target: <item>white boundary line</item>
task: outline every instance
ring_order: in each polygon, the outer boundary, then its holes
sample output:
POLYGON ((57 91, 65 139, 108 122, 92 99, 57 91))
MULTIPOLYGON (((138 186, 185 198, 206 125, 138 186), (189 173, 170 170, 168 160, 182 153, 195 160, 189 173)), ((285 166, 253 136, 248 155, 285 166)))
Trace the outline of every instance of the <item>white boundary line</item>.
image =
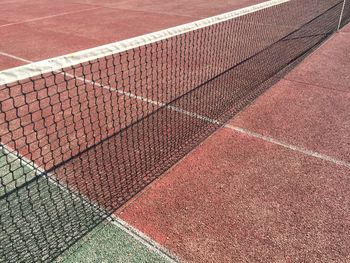
POLYGON ((291 0, 271 0, 262 3, 230 12, 178 26, 152 33, 109 44, 94 48, 81 51, 64 56, 49 59, 18 67, 6 70, 0 72, 0 85, 11 83, 50 72, 58 71, 62 69, 89 61, 108 56, 145 45, 172 37, 216 24, 254 12, 285 3, 291 0))
POLYGON ((57 17, 66 15, 79 13, 103 8, 104 7, 92 7, 90 8, 77 10, 75 11, 66 12, 53 15, 48 16, 40 17, 35 18, 22 21, 16 22, 0 25, 0 28, 16 25, 23 24, 31 22, 33 22, 47 19, 57 17))

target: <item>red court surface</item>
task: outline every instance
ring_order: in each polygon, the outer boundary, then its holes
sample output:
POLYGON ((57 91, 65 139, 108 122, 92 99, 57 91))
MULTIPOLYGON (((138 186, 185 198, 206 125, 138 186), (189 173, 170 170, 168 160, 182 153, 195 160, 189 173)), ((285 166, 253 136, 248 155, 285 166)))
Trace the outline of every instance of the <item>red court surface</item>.
POLYGON ((21 0, 3 1, 0 7, 0 33, 1 37, 0 48, 0 70, 26 64, 21 59, 32 61, 37 61, 82 50, 160 30, 230 11, 262 2, 262 0, 251 0, 229 1, 225 0, 215 1, 192 0, 188 1, 166 1, 154 0, 142 1, 138 0, 118 1, 104 0, 100 1, 92 0, 76 0, 72 1, 64 0, 53 1, 49 0, 27 1, 21 0), (20 59, 17 59, 10 56, 15 56, 20 59))
POLYGON ((118 211, 117 215, 167 248, 186 262, 348 262, 350 258, 350 178, 350 138, 349 133, 350 87, 349 83, 350 67, 349 47, 350 35, 347 27, 331 39, 282 80, 229 122, 231 126, 223 128, 217 132, 131 202, 118 211), (248 131, 237 132, 233 127, 237 126, 248 131))
POLYGON ((350 25, 349 24, 347 25, 342 29, 342 33, 350 33, 350 25))

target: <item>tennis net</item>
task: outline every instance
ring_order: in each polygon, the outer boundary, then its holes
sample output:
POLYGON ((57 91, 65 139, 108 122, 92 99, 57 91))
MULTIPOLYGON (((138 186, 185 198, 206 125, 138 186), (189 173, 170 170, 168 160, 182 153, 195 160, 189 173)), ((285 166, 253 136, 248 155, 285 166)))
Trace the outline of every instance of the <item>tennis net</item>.
POLYGON ((342 0, 273 0, 261 4, 169 29, 56 58, 34 63, 0 72, 0 88, 1 96, 0 129, 1 140, 0 157, 0 200, 1 244, 0 261, 8 262, 31 261, 39 262, 52 260, 163 173, 229 119, 249 104, 331 35, 350 20, 350 4, 342 0))

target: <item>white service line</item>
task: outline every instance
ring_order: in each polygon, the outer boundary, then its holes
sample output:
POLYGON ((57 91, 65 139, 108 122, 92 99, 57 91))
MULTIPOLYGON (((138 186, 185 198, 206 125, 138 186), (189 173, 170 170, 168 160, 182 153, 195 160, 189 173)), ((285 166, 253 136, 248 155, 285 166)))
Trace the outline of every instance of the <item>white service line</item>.
POLYGON ((104 8, 102 7, 94 7, 92 8, 82 9, 74 11, 66 12, 53 15, 41 17, 30 19, 24 21, 8 23, 6 24, 0 25, 0 28, 16 25, 32 22, 48 19, 61 16, 72 14, 75 14, 88 11, 104 8))
POLYGON ((335 158, 313 151, 309 150, 293 145, 284 142, 255 132, 239 127, 231 125, 226 124, 225 127, 252 137, 263 140, 267 142, 281 146, 290 150, 294 151, 325 161, 349 168, 350 168, 350 163, 345 161, 339 160, 335 158))
POLYGON ((0 55, 6 56, 10 58, 14 58, 13 59, 28 63, 34 63, 34 62, 20 57, 4 52, 0 51, 0 55))
MULTIPOLYGON (((114 88, 95 82, 86 78, 78 77, 74 75, 67 73, 63 71, 54 71, 57 73, 68 76, 81 81, 84 82, 95 85, 108 90, 117 92, 120 94, 136 99, 141 100, 145 102, 159 106, 163 106, 166 104, 158 102, 157 102, 134 94, 129 92, 118 90, 114 88)), ((0 55, 6 56, 23 62, 30 63, 36 63, 34 62, 17 56, 4 52, 0 51, 0 55)))
POLYGON ((185 33, 203 28, 255 12, 279 5, 291 1, 289 0, 271 0, 262 3, 219 15, 200 20, 160 31, 136 37, 97 47, 58 57, 45 60, 22 66, 2 71, 0 71, 0 85, 11 83, 50 72, 59 71, 64 68, 90 61, 97 59, 101 57, 105 57, 152 43, 180 35, 185 33))

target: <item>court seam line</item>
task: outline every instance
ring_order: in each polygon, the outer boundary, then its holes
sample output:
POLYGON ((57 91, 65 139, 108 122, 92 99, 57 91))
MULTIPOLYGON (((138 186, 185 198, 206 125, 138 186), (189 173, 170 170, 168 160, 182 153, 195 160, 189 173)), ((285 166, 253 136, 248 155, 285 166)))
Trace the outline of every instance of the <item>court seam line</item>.
POLYGON ((173 263, 180 262, 179 258, 144 233, 138 230, 120 218, 112 214, 108 213, 97 204, 89 199, 83 195, 76 193, 76 190, 70 188, 60 183, 52 173, 46 173, 44 169, 37 165, 36 165, 34 161, 30 161, 27 157, 23 156, 11 147, 7 145, 0 143, 0 149, 4 150, 6 154, 10 155, 20 162, 20 164, 32 170, 39 176, 48 179, 48 181, 57 187, 79 199, 88 206, 92 207, 98 211, 95 212, 104 214, 107 217, 101 221, 108 221, 116 227, 154 252, 158 255, 164 258, 173 263))
MULTIPOLYGON (((309 83, 303 81, 299 81, 294 79, 291 79, 287 77, 285 77, 282 79, 289 82, 293 82, 309 86, 326 90, 337 92, 348 94, 350 93, 350 91, 342 90, 340 90, 328 87, 315 84, 309 83)), ((350 86, 348 87, 349 89, 350 87, 350 86)))
MULTIPOLYGON (((74 11, 59 13, 59 14, 47 16, 30 19, 18 22, 14 22, 1 25, 0 24, 0 28, 8 27, 10 26, 24 24, 37 21, 48 19, 61 16, 72 14, 75 14, 84 12, 98 9, 102 9, 102 7, 92 7, 90 8, 82 9, 74 11)), ((41 30, 40 27, 39 30, 41 30)))
MULTIPOLYGON (((162 106, 169 109, 201 120, 206 121, 210 123, 223 126, 232 129, 233 126, 223 123, 222 123, 217 120, 192 112, 187 111, 183 109, 160 102, 156 101, 128 92, 113 88, 107 85, 102 84, 85 78, 77 77, 73 75, 61 71, 60 74, 66 74, 79 80, 84 81, 110 91, 114 91, 129 97, 133 98, 155 105, 162 107, 162 106)), ((350 163, 342 160, 339 160, 330 156, 326 155, 310 150, 282 142, 277 139, 253 132, 239 127, 234 127, 235 130, 250 136, 256 138, 290 149, 319 159, 350 168, 350 163)), ((27 61, 28 60, 19 58, 23 61, 27 61)))

